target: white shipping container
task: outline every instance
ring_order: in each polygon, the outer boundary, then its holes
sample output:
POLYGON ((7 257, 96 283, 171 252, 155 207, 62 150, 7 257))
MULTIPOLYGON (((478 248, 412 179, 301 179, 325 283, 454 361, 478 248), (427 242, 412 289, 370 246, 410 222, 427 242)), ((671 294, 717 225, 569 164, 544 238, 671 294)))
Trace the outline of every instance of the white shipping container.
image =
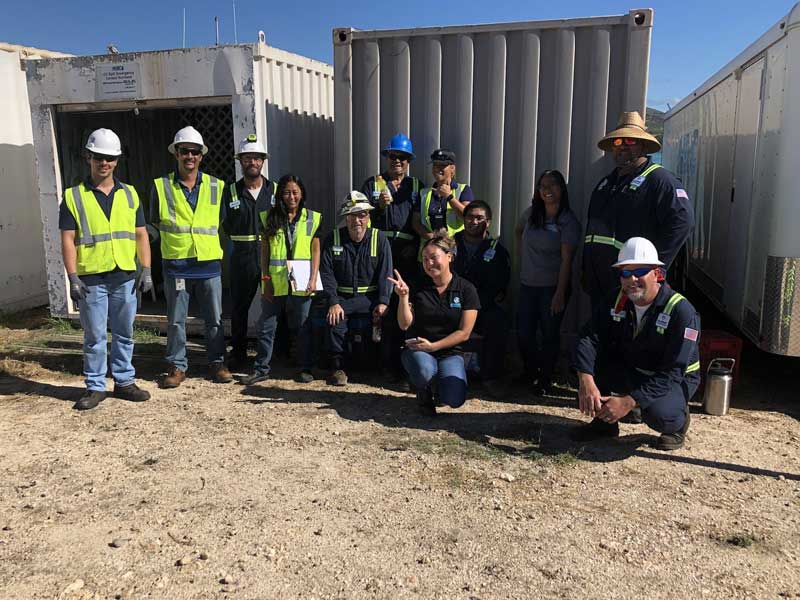
POLYGON ((800 257, 800 208, 797 179, 800 169, 800 33, 800 3, 778 23, 665 115, 664 165, 681 177, 695 205, 696 226, 690 241, 689 278, 757 345, 768 352, 800 357, 800 257))
MULTIPOLYGON (((108 126, 120 135, 124 152, 115 174, 135 186, 145 204, 153 178, 175 169, 175 158, 166 152, 175 132, 186 124, 197 126, 210 150, 201 169, 230 182, 242 175, 234 154, 239 141, 254 132, 264 140, 271 155, 264 174, 274 180, 291 171, 306 181, 309 208, 324 209, 334 179, 330 159, 333 142, 333 96, 332 69, 329 65, 267 46, 261 37, 260 43, 40 60, 27 62, 27 79, 37 172, 38 198, 44 229, 44 243, 51 313, 74 318, 77 314, 68 297, 66 276, 61 257, 58 208, 64 189, 87 175, 82 149, 91 130, 108 126)), ((165 303, 143 299, 138 320, 164 326, 165 303)), ((252 324, 259 311, 255 300, 250 313, 252 324)), ((154 254, 154 274, 159 277, 160 262, 154 254)))
MULTIPOLYGON (((614 166, 595 145, 623 111, 637 110, 644 116, 653 10, 641 9, 617 16, 470 26, 373 31, 338 29, 333 31, 335 86, 335 197, 339 199, 383 168, 379 151, 396 131, 411 136, 417 158, 411 165, 411 174, 429 183, 431 178, 428 156, 438 146, 453 149, 457 156, 458 181, 469 183, 477 198, 487 201, 494 211, 492 230, 514 254, 514 228, 522 212, 530 205, 537 175, 545 169, 560 169, 568 179, 571 207, 584 223, 591 189, 614 166)), ((563 326, 574 333, 578 302, 572 302, 563 326)), ((579 257, 577 257, 573 289, 578 289, 579 257)), ((587 315, 589 301, 583 297, 581 315, 587 315)))

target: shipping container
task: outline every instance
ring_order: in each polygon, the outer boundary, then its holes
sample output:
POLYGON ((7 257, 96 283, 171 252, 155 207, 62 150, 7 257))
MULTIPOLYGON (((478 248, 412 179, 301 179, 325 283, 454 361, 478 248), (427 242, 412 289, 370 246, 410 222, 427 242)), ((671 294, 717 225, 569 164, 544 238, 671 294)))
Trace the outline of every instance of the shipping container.
MULTIPOLYGON (((271 157, 265 164, 264 174, 276 180, 288 171, 298 174, 306 181, 308 206, 327 212, 329 192, 333 185, 333 170, 330 159, 333 143, 333 87, 331 66, 265 45, 262 33, 259 43, 39 60, 27 62, 27 79, 37 172, 38 200, 42 215, 50 308, 54 315, 75 317, 76 313, 68 297, 66 276, 61 256, 57 209, 64 189, 87 175, 83 147, 90 131, 103 126, 114 130, 122 139, 123 155, 116 172, 120 179, 134 185, 146 206, 153 178, 175 170, 175 159, 166 150, 176 131, 187 124, 198 128, 209 149, 201 169, 230 183, 242 175, 234 154, 239 141, 254 132, 264 140, 271 157)), ((137 319, 164 326, 166 309, 163 296, 159 303, 143 298, 137 319)), ((160 275, 160 249, 157 241, 152 244, 154 273, 158 286, 160 275)), ((258 315, 256 300, 250 311, 251 324, 258 315)))
POLYGON ((760 348, 776 354, 800 356, 800 287, 796 282, 800 267, 800 206, 797 182, 800 165, 800 4, 796 4, 784 18, 665 115, 664 164, 682 179, 694 203, 696 226, 690 241, 689 279, 709 298, 760 348))
MULTIPOLYGON (((644 116, 653 10, 641 8, 619 16, 467 26, 368 31, 346 28, 333 30, 335 87, 335 194, 338 199, 383 168, 379 151, 393 133, 404 132, 412 138, 417 159, 411 163, 410 173, 430 183, 429 154, 439 146, 455 150, 459 182, 469 183, 478 198, 489 202, 494 214, 492 229, 515 255, 513 230, 522 212, 530 205, 537 174, 546 169, 560 169, 568 179, 571 206, 584 223, 590 192, 599 179, 614 167, 596 144, 623 111, 637 110, 644 116)), ((588 300, 575 293, 580 302, 572 302, 563 326, 574 332, 578 315, 587 316, 588 300)), ((579 289, 577 259, 573 289, 579 289)))
POLYGON ((24 64, 23 60, 49 56, 69 56, 64 54, 29 47, 0 43, 0 154, 0 255, 7 258, 0 265, 0 311, 9 312, 46 304, 48 300, 40 209, 37 194, 32 130, 24 64))

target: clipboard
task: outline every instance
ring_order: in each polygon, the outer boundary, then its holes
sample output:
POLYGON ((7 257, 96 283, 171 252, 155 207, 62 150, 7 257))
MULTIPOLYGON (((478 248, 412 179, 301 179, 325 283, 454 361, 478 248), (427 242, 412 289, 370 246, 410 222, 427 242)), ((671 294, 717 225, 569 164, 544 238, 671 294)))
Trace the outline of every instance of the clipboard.
MULTIPOLYGON (((289 274, 289 280, 292 291, 304 291, 307 289, 311 273, 311 260, 295 260, 287 260, 287 266, 289 274)), ((323 289, 320 275, 318 270, 314 291, 322 291, 323 289)))

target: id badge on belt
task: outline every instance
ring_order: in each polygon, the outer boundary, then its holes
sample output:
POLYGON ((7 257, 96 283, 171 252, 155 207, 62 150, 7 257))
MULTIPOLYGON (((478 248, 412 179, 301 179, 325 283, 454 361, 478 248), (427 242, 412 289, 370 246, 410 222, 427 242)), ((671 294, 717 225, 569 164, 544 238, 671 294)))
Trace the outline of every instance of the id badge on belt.
POLYGON ((185 279, 183 278, 176 278, 175 281, 175 287, 176 291, 185 291, 186 287, 185 279))

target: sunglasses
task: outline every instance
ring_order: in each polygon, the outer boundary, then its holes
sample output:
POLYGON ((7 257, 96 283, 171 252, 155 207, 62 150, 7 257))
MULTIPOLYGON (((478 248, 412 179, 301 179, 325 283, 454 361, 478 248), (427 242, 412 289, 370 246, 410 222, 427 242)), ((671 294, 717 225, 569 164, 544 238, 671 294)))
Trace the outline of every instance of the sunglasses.
POLYGON ((408 161, 408 155, 400 153, 395 153, 389 152, 387 156, 389 160, 398 160, 404 162, 408 161))
POLYGON ((618 147, 623 145, 630 146, 636 145, 640 141, 633 138, 615 138, 613 141, 613 146, 618 147))
POLYGON ((641 267, 643 268, 631 269, 618 269, 619 274, 621 278, 625 279, 629 278, 633 276, 639 278, 643 277, 649 273, 654 270, 654 267, 641 267))
POLYGON ((119 157, 117 156, 108 155, 95 153, 91 153, 91 159, 97 162, 102 162, 104 161, 108 163, 112 163, 117 161, 119 157))
POLYGON ((189 155, 194 156, 198 156, 202 155, 202 149, 197 148, 193 148, 179 147, 178 151, 181 156, 187 156, 189 155))

